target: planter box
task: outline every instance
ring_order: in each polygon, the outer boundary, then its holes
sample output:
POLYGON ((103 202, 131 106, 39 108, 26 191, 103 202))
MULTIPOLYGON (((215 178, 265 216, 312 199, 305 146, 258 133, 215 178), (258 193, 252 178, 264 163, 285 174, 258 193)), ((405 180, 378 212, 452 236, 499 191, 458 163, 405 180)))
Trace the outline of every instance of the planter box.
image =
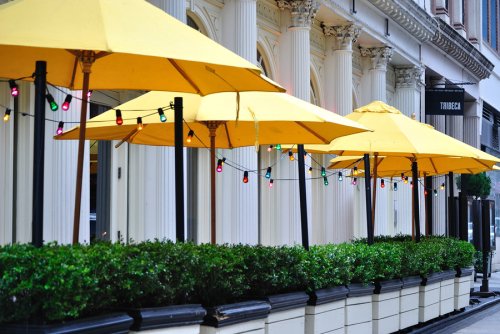
POLYGON ((285 333, 290 334, 303 334, 305 331, 305 309, 309 296, 304 292, 297 292, 270 296, 265 300, 270 304, 271 309, 265 323, 265 334, 271 334, 285 333))
POLYGON ((440 291, 441 273, 434 273, 423 279, 419 288, 419 322, 426 322, 432 319, 439 317, 440 311, 440 291))
POLYGON ((316 291, 311 295, 305 310, 305 334, 320 334, 325 333, 334 334, 344 334, 345 316, 345 301, 349 290, 344 286, 334 287, 335 288, 324 289, 316 291))
POLYGON ((350 284, 348 287, 349 291, 348 298, 346 299, 345 322, 345 334, 368 333, 372 333, 372 295, 375 287, 372 285, 350 284))
POLYGON ((164 307, 137 309, 128 311, 128 314, 135 320, 130 329, 130 333, 155 333, 168 334, 172 333, 193 334, 200 334, 200 326, 207 311, 199 305, 189 305, 184 305, 164 307))
POLYGON ((268 303, 261 301, 250 301, 245 302, 223 305, 211 308, 207 308, 207 314, 204 319, 204 321, 200 327, 200 334, 232 334, 241 333, 264 334, 265 320, 269 312, 270 308, 268 303))
POLYGON ((422 280, 420 276, 414 276, 410 277, 406 277, 402 279, 403 286, 400 292, 400 300, 399 323, 399 329, 407 328, 418 324, 419 320, 419 287, 422 280))
POLYGON ((456 271, 454 270, 450 270, 442 273, 442 279, 440 283, 440 316, 450 313, 454 311, 454 282, 456 271))
POLYGON ((373 334, 383 334, 395 332, 399 331, 399 319, 400 297, 400 291, 402 287, 402 281, 399 279, 384 281, 375 283, 375 288, 374 293, 372 296, 372 316, 373 334))
POLYGON ((88 318, 80 319, 59 324, 45 325, 19 324, 3 324, 0 329, 0 333, 19 334, 23 334, 27 333, 34 334, 63 334, 67 333, 76 334, 80 333, 101 334, 111 333, 114 334, 128 333, 129 329, 133 322, 133 319, 125 313, 115 313, 107 315, 88 318))
POLYGON ((473 269, 464 268, 459 270, 454 280, 454 310, 461 310, 469 305, 470 295, 470 289, 471 281, 473 281, 473 269))

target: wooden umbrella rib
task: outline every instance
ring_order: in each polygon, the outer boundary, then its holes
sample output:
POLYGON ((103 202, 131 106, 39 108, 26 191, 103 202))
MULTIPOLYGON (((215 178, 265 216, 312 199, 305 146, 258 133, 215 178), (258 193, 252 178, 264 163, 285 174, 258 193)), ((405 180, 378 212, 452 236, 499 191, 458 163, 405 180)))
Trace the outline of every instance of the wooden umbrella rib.
POLYGON ((296 123, 307 131, 312 134, 316 137, 320 139, 323 143, 328 144, 329 142, 328 140, 321 136, 311 129, 301 122, 296 122, 296 123))
POLYGON ((429 158, 430 161, 433 169, 435 173, 438 173, 437 168, 435 166, 434 162, 432 158, 429 158))
POLYGON ((167 58, 167 59, 175 68, 182 76, 195 90, 197 94, 203 95, 201 91, 197 85, 193 82, 185 72, 175 61, 175 60, 167 58))
POLYGON ((138 133, 138 130, 136 129, 134 129, 117 144, 116 143, 115 148, 119 148, 122 144, 126 142, 133 136, 137 133, 138 133))
POLYGON ((226 134, 226 135, 228 142, 229 147, 232 149, 234 148, 232 144, 230 136, 228 126, 227 128, 227 124, 228 123, 224 122, 224 127, 226 134))

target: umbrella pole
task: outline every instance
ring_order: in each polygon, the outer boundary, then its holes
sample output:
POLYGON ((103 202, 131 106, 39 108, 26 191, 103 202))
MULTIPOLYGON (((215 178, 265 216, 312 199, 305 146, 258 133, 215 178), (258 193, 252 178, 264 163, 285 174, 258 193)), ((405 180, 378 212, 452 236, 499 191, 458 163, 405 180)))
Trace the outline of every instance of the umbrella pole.
POLYGON ((309 250, 308 228, 307 213, 307 204, 305 180, 305 176, 304 145, 300 144, 298 146, 298 162, 299 184, 300 207, 301 213, 301 224, 302 244, 305 250, 309 250))
POLYGON ((95 60, 93 52, 84 51, 81 57, 83 77, 82 98, 80 121, 80 128, 78 146, 77 172, 76 179, 75 205, 74 210, 73 239, 73 245, 78 244, 79 240, 80 222, 81 200, 82 181, 83 173, 84 148, 85 142, 86 123, 88 102, 87 100, 87 96, 89 88, 89 82, 92 64, 95 60))
POLYGON ((413 197, 414 213, 415 219, 414 217, 415 231, 415 238, 416 242, 420 242, 420 223, 419 208, 418 185, 418 165, 417 163, 414 159, 412 162, 412 170, 413 192, 413 197))
POLYGON ((373 228, 372 221, 371 200, 370 187, 370 159, 369 154, 364 154, 363 160, 364 158, 365 178, 365 198, 366 204, 367 226, 367 242, 369 245, 373 244, 374 240, 373 228))
POLYGON ((373 195, 372 204, 372 224, 373 232, 374 234, 375 228, 375 220, 376 204, 377 184, 377 173, 378 157, 378 153, 375 153, 374 159, 373 176, 374 174, 373 181, 373 187, 372 191, 373 195))
POLYGON ((175 180, 176 198, 176 238, 178 242, 184 242, 185 238, 184 229, 184 163, 183 140, 183 97, 174 97, 174 128, 175 150, 175 174, 176 182, 175 180))
POLYGON ((216 180, 215 151, 215 146, 216 130, 219 125, 219 122, 207 122, 207 126, 209 130, 210 142, 210 179, 211 201, 210 199, 211 211, 210 210, 211 218, 210 223, 211 225, 211 244, 216 244, 216 180))
POLYGON ((34 142, 33 184, 33 193, 32 232, 32 244, 36 247, 41 247, 43 244, 43 204, 44 200, 43 196, 44 188, 44 157, 45 135, 45 113, 46 71, 46 61, 37 61, 35 73, 35 111, 34 142))

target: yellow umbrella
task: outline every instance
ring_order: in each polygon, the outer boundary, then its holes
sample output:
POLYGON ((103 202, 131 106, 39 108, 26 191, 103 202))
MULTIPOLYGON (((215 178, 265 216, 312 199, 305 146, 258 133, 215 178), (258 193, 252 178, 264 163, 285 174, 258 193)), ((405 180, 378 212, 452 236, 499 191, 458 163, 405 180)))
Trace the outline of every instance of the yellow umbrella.
MULTIPOLYGON (((188 147, 205 147, 210 140, 211 156, 211 218, 212 242, 215 243, 215 148, 229 148, 280 143, 290 144, 295 143, 327 143, 340 136, 366 131, 365 127, 338 115, 285 93, 253 92, 244 92, 240 94, 239 111, 237 111, 234 95, 230 93, 219 93, 201 97, 197 94, 162 92, 150 92, 93 118, 87 122, 86 139, 109 140, 117 139, 137 144, 172 146, 174 142, 173 133, 173 125, 174 111, 169 107, 161 109, 166 119, 163 123, 156 109, 167 104, 176 96, 180 96, 187 102, 184 109, 184 127, 186 131, 192 130, 194 134, 189 142, 184 143, 188 147), (116 122, 117 110, 120 110, 124 123, 118 126, 116 122), (137 124, 140 116, 140 125, 137 124)), ((79 127, 75 127, 54 138, 59 139, 77 139, 80 135, 79 127)))
MULTIPOLYGON (((257 90, 266 91, 284 91, 279 86, 262 78, 257 67, 168 15, 160 9, 143 0, 17 0, 0 6, 0 77, 13 79, 30 76, 33 71, 33 64, 37 61, 35 86, 39 96, 35 103, 35 142, 42 143, 43 133, 45 78, 52 84, 73 89, 82 89, 82 96, 87 96, 88 89, 139 89, 190 92, 204 95, 216 92, 257 90), (47 72, 44 61, 52 64, 47 72), (92 71, 92 82, 89 78, 92 71)), ((79 141, 73 243, 78 242, 81 186, 87 102, 82 104, 80 125, 82 129, 79 141)), ((34 175, 35 189, 42 189, 34 192, 34 226, 42 225, 43 191, 43 169, 36 169, 34 175)), ((177 227, 183 227, 183 214, 182 183, 177 182, 177 227)), ((176 154, 176 179, 182 180, 182 155, 176 154)), ((35 165, 43 165, 43 144, 34 150, 40 153, 35 160, 35 165)), ((34 239, 35 244, 42 245, 42 230, 38 230, 34 239)), ((178 109, 183 110, 180 103, 178 109)))
MULTIPOLYGON (((355 110, 345 117, 371 128, 374 132, 368 132, 347 136, 334 140, 328 145, 307 145, 305 149, 311 153, 328 153, 340 155, 354 156, 364 154, 365 165, 370 166, 369 154, 374 156, 374 168, 373 205, 372 212, 368 212, 371 205, 369 190, 369 174, 366 175, 367 211, 367 219, 371 221, 371 229, 368 221, 369 241, 373 232, 374 218, 373 211, 375 207, 376 195, 376 183, 378 160, 378 156, 396 156, 410 158, 412 174, 414 179, 418 178, 418 168, 417 161, 422 158, 426 158, 438 156, 480 158, 478 152, 468 149, 469 146, 432 128, 432 127, 414 120, 402 114, 399 110, 380 101, 375 101, 355 110)), ((418 210, 415 209, 415 224, 417 235, 417 241, 419 238, 419 219, 418 210)), ((418 209, 418 187, 413 187, 414 207, 418 209)))

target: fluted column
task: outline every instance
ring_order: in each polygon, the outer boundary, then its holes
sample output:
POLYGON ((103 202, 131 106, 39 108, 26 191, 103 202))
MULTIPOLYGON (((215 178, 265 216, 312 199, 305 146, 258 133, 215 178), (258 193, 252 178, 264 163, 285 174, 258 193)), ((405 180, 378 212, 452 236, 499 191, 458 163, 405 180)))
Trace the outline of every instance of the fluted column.
POLYGON ((174 17, 181 22, 186 23, 186 0, 148 0, 149 2, 162 9, 169 14, 174 17))
MULTIPOLYGON (((434 235, 442 235, 446 234, 447 200, 447 196, 443 194, 442 196, 438 195, 433 202, 433 227, 432 231, 434 235)), ((444 115, 432 115, 427 117, 427 122, 432 125, 433 125, 435 129, 444 133, 446 129, 446 119, 444 115)), ((446 177, 443 176, 439 177, 433 177, 433 189, 439 189, 440 185, 443 183, 447 184, 448 181, 446 177)), ((441 77, 433 77, 430 82, 431 86, 444 87, 445 78, 441 77)))
MULTIPOLYGON (((287 0, 278 0, 277 5, 283 12, 282 18, 283 32, 280 42, 280 57, 283 61, 280 67, 280 76, 289 93, 306 101, 310 101, 310 29, 311 23, 320 5, 312 0, 291 1, 287 0)), ((274 207, 263 208, 263 210, 273 210, 276 221, 263 221, 264 226, 279 225, 276 229, 272 230, 273 234, 269 243, 276 244, 286 244, 301 243, 299 192, 297 179, 298 175, 297 163, 281 159, 280 153, 277 153, 277 176, 281 179, 291 179, 295 181, 282 181, 276 184, 273 196, 274 207)), ((311 224, 311 186, 309 181, 306 189, 308 200, 308 212, 309 232, 311 224)))
POLYGON ((386 102, 386 78, 387 66, 392 56, 393 52, 392 48, 388 47, 382 47, 368 48, 360 47, 361 55, 364 57, 369 57, 370 61, 370 65, 369 72, 371 88, 371 100, 378 100, 386 102))
POLYGON ((464 142, 477 148, 480 148, 481 118, 482 117, 483 105, 482 100, 478 100, 475 102, 469 103, 465 103, 465 107, 463 123, 464 128, 463 133, 463 140, 464 142))
MULTIPOLYGON (((353 81, 352 72, 352 46, 356 41, 360 32, 360 28, 352 24, 344 25, 332 25, 322 24, 324 34, 327 38, 327 52, 325 62, 325 85, 327 89, 325 93, 325 105, 327 109, 344 116, 352 112, 353 81)), ((313 212, 313 233, 321 237, 320 242, 341 242, 350 240, 353 236, 353 222, 354 199, 354 188, 347 179, 342 182, 337 182, 337 175, 334 176, 327 190, 320 181, 313 183, 313 192, 318 194, 317 197, 321 199, 321 207, 313 212)), ((326 167, 329 163, 330 155, 316 158, 322 160, 326 167)))
MULTIPOLYGON (((422 73, 422 68, 418 66, 401 66, 395 68, 396 85, 396 89, 394 97, 394 106, 404 114, 409 117, 414 117, 418 120, 420 117, 420 107, 421 91, 423 82, 421 81, 422 73)), ((400 233, 407 234, 412 234, 412 200, 411 187, 406 186, 401 183, 399 178, 394 179, 389 189, 389 209, 388 230, 389 234, 396 234, 400 233), (394 182, 398 183, 397 191, 394 191, 394 182)), ((424 231, 425 220, 421 218, 421 231, 424 231)), ((410 160, 408 160, 408 170, 411 170, 410 160)), ((421 209, 425 202, 420 202, 421 209)), ((419 193, 423 192, 419 188, 419 193)))
MULTIPOLYGON (((2 138, 0 142, 0 189, 3 189, 0 193, 0 245, 8 244, 13 242, 13 226, 15 211, 13 207, 13 192, 15 180, 13 178, 15 165, 14 160, 14 121, 18 121, 17 117, 14 113, 14 102, 7 89, 4 88, 0 93, 0 105, 11 108, 11 113, 10 120, 6 123, 1 124, 0 129, 0 138, 2 138)), ((3 87, 7 86, 4 82, 3 87)), ((1 109, 5 112, 4 108, 1 109)))
MULTIPOLYGON (((217 173, 216 239, 218 243, 235 243, 258 244, 258 176, 250 172, 248 184, 242 182, 243 173, 240 169, 245 169, 254 171, 258 169, 257 153, 254 147, 246 147, 229 150, 219 150, 219 153, 223 156, 233 165, 239 166, 239 169, 231 168, 227 166, 222 173, 217 173)), ((231 0, 225 2, 223 10, 223 44, 240 56, 255 64, 257 49, 257 37, 256 0, 231 0)), ((209 169, 208 164, 205 168, 209 169)))
MULTIPOLYGON (((361 56, 369 58, 368 76, 368 80, 370 84, 370 92, 371 100, 377 100, 386 102, 386 82, 387 66, 391 59, 393 52, 392 48, 388 47, 378 47, 370 48, 360 47, 361 56)), ((388 233, 387 228, 389 223, 388 206, 388 196, 387 188, 381 189, 380 186, 380 181, 377 181, 376 190, 377 192, 375 210, 375 235, 384 235, 388 233)), ((357 222, 357 224, 365 224, 365 213, 359 215, 362 216, 362 220, 357 222)))

